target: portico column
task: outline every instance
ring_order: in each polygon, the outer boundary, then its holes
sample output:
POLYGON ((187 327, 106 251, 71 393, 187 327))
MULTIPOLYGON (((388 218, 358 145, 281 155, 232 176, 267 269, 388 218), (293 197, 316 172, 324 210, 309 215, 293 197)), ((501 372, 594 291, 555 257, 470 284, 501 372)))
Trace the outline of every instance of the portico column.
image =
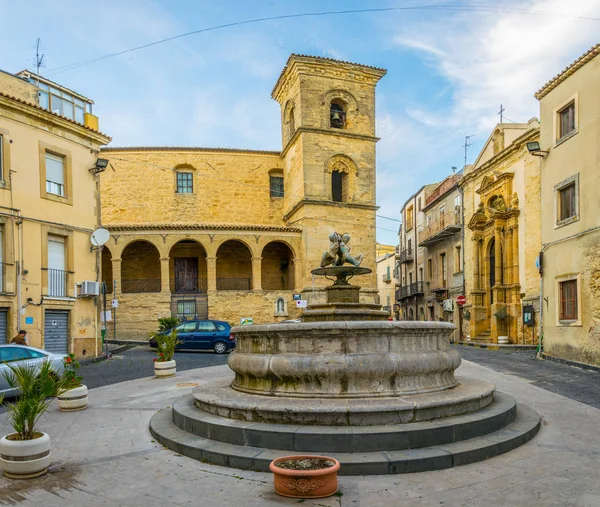
POLYGON ((301 290, 303 281, 302 272, 302 262, 300 258, 293 258, 294 272, 294 287, 297 291, 301 290))
POLYGON ((217 256, 211 257, 206 257, 207 269, 207 291, 213 291, 217 290, 216 266, 217 256))
POLYGON ((169 263, 170 259, 169 257, 165 258, 160 258, 161 272, 161 292, 166 293, 170 293, 170 267, 169 263))
MULTIPOLYGON (((119 297, 122 293, 122 281, 121 268, 122 258, 112 258, 112 268, 113 280, 109 282, 114 285, 114 280, 116 280, 117 284, 116 290, 115 290, 113 295, 113 299, 119 299, 119 297)), ((110 290, 110 287, 107 287, 107 291, 110 290)))
POLYGON ((513 246, 512 242, 513 230, 510 226, 507 231, 506 242, 506 254, 507 266, 505 270, 505 281, 508 286, 513 283, 514 278, 512 270, 513 264, 513 246))
POLYGON ((503 266, 502 257, 501 232, 501 228, 496 226, 495 230, 495 245, 494 243, 495 251, 495 284, 498 285, 502 280, 502 270, 503 266))
POLYGON ((516 224, 513 229, 512 245, 513 253, 513 283, 519 283, 519 254, 518 231, 518 227, 516 224))
POLYGON ((252 257, 252 289, 256 291, 261 290, 261 281, 262 273, 261 275, 262 261, 262 257, 252 257))
POLYGON ((480 247, 481 249, 479 237, 473 238, 474 244, 474 255, 475 267, 473 277, 473 289, 480 289, 480 268, 481 270, 480 261, 480 247))

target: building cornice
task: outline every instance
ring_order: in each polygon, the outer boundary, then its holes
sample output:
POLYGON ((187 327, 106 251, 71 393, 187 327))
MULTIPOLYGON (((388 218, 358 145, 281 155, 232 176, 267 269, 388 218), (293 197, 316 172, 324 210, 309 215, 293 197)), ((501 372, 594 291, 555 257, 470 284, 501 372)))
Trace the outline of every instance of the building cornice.
POLYGON ((536 127, 526 132, 513 141, 511 145, 500 152, 483 164, 469 173, 464 175, 458 184, 463 189, 466 185, 466 184, 479 177, 483 173, 487 171, 492 167, 500 163, 518 151, 521 150, 526 143, 539 136, 540 128, 536 127))
POLYGON ((295 233, 301 233, 303 229, 292 227, 245 224, 212 224, 190 223, 124 223, 122 224, 104 224, 104 227, 111 231, 157 231, 161 230, 196 231, 213 231, 217 230, 230 231, 261 231, 272 232, 295 233))
POLYGON ((534 94, 534 97, 539 100, 546 95, 580 68, 597 56, 600 55, 600 43, 598 43, 581 56, 543 86, 539 91, 534 94))
POLYGON ((112 152, 198 152, 221 153, 244 153, 279 156, 282 154, 278 151, 258 150, 246 149, 224 148, 214 148, 186 146, 131 146, 127 147, 103 147, 100 151, 109 153, 112 152))
POLYGON ((45 109, 38 105, 1 92, 0 93, 0 106, 4 107, 35 118, 41 121, 50 123, 61 127, 74 133, 80 137, 84 137, 93 141, 100 145, 108 144, 111 140, 111 137, 99 131, 63 116, 45 109))
POLYGON ((379 137, 360 134, 350 132, 340 129, 327 129, 308 127, 298 127, 280 154, 281 158, 284 158, 290 148, 302 133, 309 133, 331 135, 333 136, 364 140, 377 143, 380 139, 379 137))
MULTIPOLYGON (((299 201, 293 206, 289 212, 284 215, 283 220, 287 222, 288 220, 304 206, 309 205, 329 206, 341 208, 348 208, 370 210, 375 211, 379 209, 379 206, 366 204, 330 201, 306 198, 299 201)), ((310 216, 305 218, 310 219, 310 216)))

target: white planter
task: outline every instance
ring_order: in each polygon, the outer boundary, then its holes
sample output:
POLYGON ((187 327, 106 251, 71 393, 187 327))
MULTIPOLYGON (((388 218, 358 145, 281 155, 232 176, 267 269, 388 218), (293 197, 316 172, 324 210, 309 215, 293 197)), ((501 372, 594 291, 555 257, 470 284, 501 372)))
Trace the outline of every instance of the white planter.
POLYGON ((176 363, 175 359, 170 361, 166 361, 160 362, 158 361, 154 362, 154 367, 155 375, 160 378, 170 377, 176 375, 176 363))
POLYGON ((507 336, 498 336, 498 344, 509 344, 509 337, 507 336))
POLYGON ((86 408, 88 401, 88 388, 84 385, 61 392, 57 397, 58 404, 60 411, 73 411, 82 410, 86 408))
POLYGON ((46 473, 51 460, 51 444, 50 437, 44 433, 40 433, 41 436, 32 440, 8 440, 9 435, 5 436, 0 439, 0 465, 2 468, 5 476, 14 479, 24 479, 37 477, 46 473))

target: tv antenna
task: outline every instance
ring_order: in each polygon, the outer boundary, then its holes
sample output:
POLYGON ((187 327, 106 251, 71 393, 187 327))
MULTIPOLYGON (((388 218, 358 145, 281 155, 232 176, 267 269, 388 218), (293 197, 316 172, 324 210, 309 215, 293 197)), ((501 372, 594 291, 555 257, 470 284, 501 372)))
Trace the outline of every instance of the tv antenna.
POLYGON ((473 145, 473 143, 469 143, 469 139, 475 136, 476 135, 467 135, 469 136, 465 136, 465 142, 463 146, 464 148, 464 164, 466 167, 467 163, 467 159, 468 147, 473 145))
POLYGON ((45 54, 40 54, 40 50, 41 40, 40 38, 37 38, 36 51, 35 61, 36 71, 36 75, 38 79, 38 86, 39 84, 39 80, 40 68, 41 68, 45 67, 44 62, 43 64, 45 54))

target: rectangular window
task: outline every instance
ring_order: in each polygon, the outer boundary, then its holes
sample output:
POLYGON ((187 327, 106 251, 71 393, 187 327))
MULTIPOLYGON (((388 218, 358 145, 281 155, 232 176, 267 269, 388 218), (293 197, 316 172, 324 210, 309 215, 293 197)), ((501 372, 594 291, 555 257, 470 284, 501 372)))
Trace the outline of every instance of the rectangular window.
POLYGON ((439 214, 441 218, 444 215, 445 211, 445 204, 439 207, 439 214))
POLYGON ((45 153, 46 170, 46 192, 54 195, 65 196, 65 157, 48 152, 45 153))
POLYGON ((418 211, 421 211, 422 207, 422 203, 421 198, 420 196, 418 199, 418 211))
POLYGON ((440 266, 441 270, 440 274, 443 287, 446 287, 447 275, 447 274, 446 254, 444 253, 441 254, 440 255, 440 266))
POLYGON ((455 213, 460 213, 461 205, 461 197, 460 195, 456 195, 454 199, 454 203, 455 213))
POLYGON ((433 276, 433 272, 432 259, 428 259, 428 276, 429 280, 431 280, 433 276))
POLYGON ((559 118, 559 139, 564 137, 569 134, 575 130, 575 105, 574 101, 558 112, 559 118))
POLYGON ((455 272, 457 273, 461 271, 462 271, 461 266, 461 246, 456 246, 455 249, 455 272))
POLYGON ((67 277, 65 257, 65 237, 48 235, 48 259, 47 263, 48 269, 48 295, 56 297, 65 297, 67 293, 67 277))
POLYGON ((284 197, 284 178, 281 176, 270 176, 270 198, 277 197, 284 197))
POLYGON ((408 239, 408 253, 412 253, 412 240, 410 239, 408 239))
POLYGON ((411 206, 406 209, 406 229, 407 231, 412 229, 413 225, 413 206, 411 206))
POLYGON ((389 265, 388 265, 386 270, 387 278, 390 279, 390 271, 391 269, 389 265))
POLYGON ((575 204, 576 190, 575 182, 574 182, 558 190, 559 196, 559 221, 565 220, 575 216, 576 212, 575 204))
POLYGON ((432 216, 431 214, 427 214, 426 217, 426 226, 429 226, 430 225, 432 220, 432 216))
POLYGON ((193 193, 193 173, 189 172, 177 172, 177 188, 176 193, 193 193))
POLYGON ((577 280, 568 280, 570 281, 560 282, 560 309, 559 320, 578 320, 578 310, 577 287, 577 280))

